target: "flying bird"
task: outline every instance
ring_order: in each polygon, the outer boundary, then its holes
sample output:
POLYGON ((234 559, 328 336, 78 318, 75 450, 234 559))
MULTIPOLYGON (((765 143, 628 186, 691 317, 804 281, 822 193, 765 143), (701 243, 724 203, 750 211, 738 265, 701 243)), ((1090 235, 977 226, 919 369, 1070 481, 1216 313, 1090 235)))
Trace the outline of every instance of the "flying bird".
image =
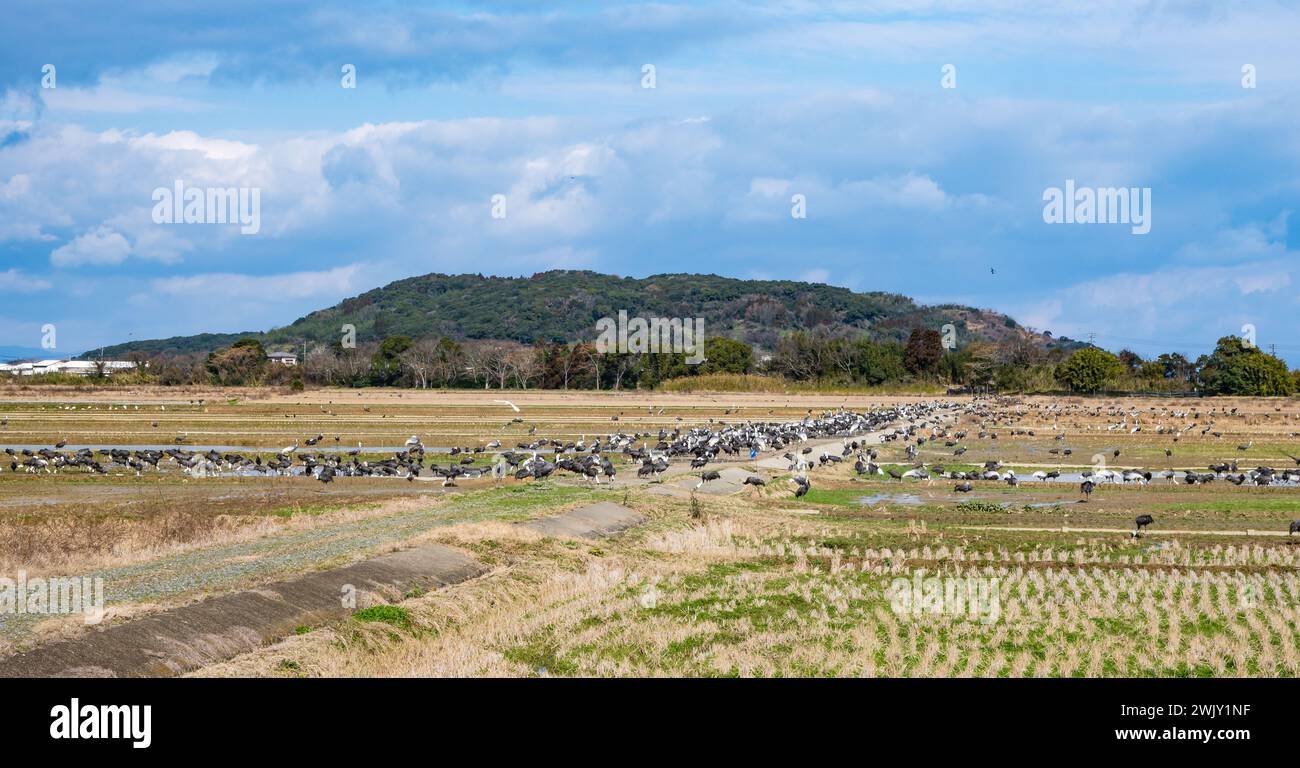
POLYGON ((514 404, 510 401, 506 400, 493 400, 494 403, 509 405, 515 412, 520 412, 520 408, 514 404))

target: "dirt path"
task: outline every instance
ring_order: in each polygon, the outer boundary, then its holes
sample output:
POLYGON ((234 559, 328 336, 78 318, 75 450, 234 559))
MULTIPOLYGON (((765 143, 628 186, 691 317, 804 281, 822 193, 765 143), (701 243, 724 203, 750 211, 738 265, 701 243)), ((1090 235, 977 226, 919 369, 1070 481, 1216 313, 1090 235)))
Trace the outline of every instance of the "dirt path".
POLYGON ((213 598, 84 634, 77 638, 49 644, 0 660, 0 677, 115 677, 170 676, 223 660, 292 634, 296 627, 345 618, 353 610, 346 597, 364 592, 405 594, 408 590, 437 588, 481 575, 488 569, 459 551, 439 546, 427 546, 377 557, 344 568, 332 569, 213 598))
POLYGON ((518 524, 547 536, 563 536, 587 538, 596 538, 615 534, 644 522, 645 517, 625 507, 609 502, 600 502, 554 517, 542 518, 518 524))
MULTIPOLYGON (((519 509, 508 507, 497 509, 478 505, 442 506, 431 500, 411 499, 393 503, 393 511, 276 533, 256 539, 180 552, 133 564, 76 574, 83 577, 104 579, 104 602, 110 610, 114 607, 173 603, 187 595, 237 589, 295 572, 314 569, 384 550, 435 528, 460 522, 518 515, 519 509)), ((9 643, 20 645, 29 640, 40 623, 51 620, 47 615, 0 612, 0 636, 9 643)))
MULTIPOLYGON (((356 609, 355 596, 369 591, 398 601, 413 589, 435 589, 479 577, 489 569, 462 552, 442 546, 428 545, 370 558, 345 567, 329 569, 202 600, 135 620, 91 630, 76 638, 45 644, 29 651, 0 659, 0 677, 123 677, 176 675, 247 652, 290 635, 296 628, 344 619, 356 609)), ((543 535, 588 538, 615 535, 646 520, 632 509, 608 502, 600 502, 554 516, 519 523, 543 535)))

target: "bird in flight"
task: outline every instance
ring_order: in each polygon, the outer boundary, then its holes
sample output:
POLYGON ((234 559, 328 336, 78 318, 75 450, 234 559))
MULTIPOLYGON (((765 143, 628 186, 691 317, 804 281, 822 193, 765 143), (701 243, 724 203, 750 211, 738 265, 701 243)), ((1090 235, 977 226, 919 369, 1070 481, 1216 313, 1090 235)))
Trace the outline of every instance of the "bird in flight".
POLYGON ((520 412, 520 408, 515 405, 510 401, 506 400, 493 400, 493 402, 501 404, 509 405, 515 412, 520 412))

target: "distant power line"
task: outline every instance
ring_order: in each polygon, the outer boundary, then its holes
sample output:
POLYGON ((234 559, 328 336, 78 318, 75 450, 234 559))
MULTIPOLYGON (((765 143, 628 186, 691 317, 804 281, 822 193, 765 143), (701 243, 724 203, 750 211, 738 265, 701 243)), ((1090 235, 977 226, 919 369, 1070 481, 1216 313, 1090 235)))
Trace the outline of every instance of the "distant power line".
MULTIPOLYGON (((1218 339, 1211 341, 1182 341, 1166 339, 1153 339, 1121 336, 1106 334, 1090 334, 1090 337, 1094 336, 1106 340, 1128 343, 1163 346, 1170 348, 1201 348, 1209 350, 1213 349, 1218 339)), ((1269 346, 1279 350, 1296 352, 1300 352, 1300 345, 1279 343, 1275 344, 1270 342, 1269 346)))

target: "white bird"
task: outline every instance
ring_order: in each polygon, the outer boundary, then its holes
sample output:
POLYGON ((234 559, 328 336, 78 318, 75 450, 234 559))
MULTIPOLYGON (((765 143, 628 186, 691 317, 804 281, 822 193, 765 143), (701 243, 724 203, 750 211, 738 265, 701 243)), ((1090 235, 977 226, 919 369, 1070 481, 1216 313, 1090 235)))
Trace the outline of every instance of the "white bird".
POLYGON ((520 408, 515 405, 510 401, 506 400, 493 400, 495 403, 508 405, 516 412, 520 412, 520 408))
POLYGON ((296 442, 292 445, 281 449, 280 454, 283 455, 287 455, 292 453, 296 450, 298 446, 296 442))
POLYGON ((413 435, 404 442, 407 447, 413 447, 419 445, 421 441, 418 436, 413 435))

